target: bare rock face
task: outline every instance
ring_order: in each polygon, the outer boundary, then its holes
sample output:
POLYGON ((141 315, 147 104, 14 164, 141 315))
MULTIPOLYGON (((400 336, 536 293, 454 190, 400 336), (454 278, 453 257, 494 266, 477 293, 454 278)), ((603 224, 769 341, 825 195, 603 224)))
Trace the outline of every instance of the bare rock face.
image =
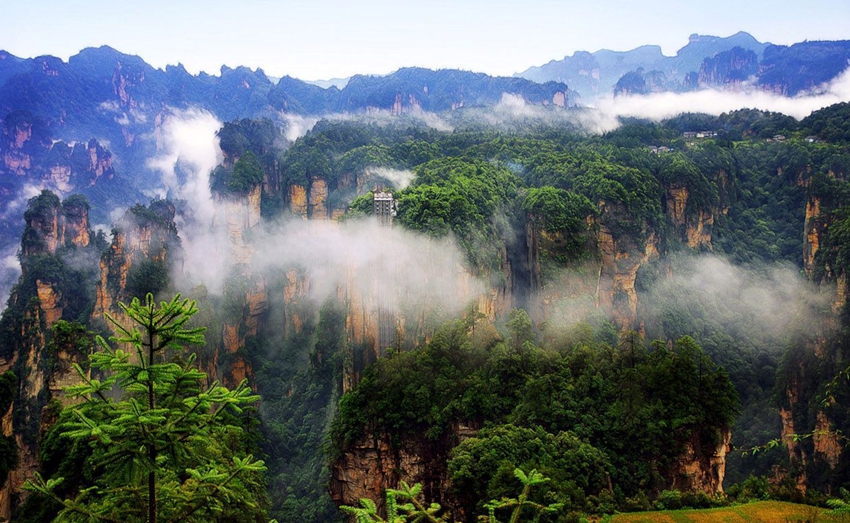
POLYGON ((674 186, 667 189, 667 211, 672 223, 687 246, 693 249, 712 247, 712 234, 714 222, 714 212, 703 210, 696 212, 688 213, 689 190, 683 186, 674 186))
POLYGON ((112 153, 108 151, 99 143, 93 139, 88 142, 87 147, 89 162, 87 170, 89 177, 88 184, 94 186, 100 177, 112 178, 114 175, 114 169, 112 163, 112 153))
POLYGON ((149 207, 137 206, 128 211, 117 226, 110 249, 101 259, 101 280, 97 290, 96 301, 93 313, 93 318, 102 318, 108 313, 119 319, 123 318, 122 310, 118 307, 118 302, 126 302, 133 297, 128 295, 128 282, 132 269, 144 261, 159 263, 166 271, 170 264, 179 264, 181 260, 180 244, 174 222, 175 210, 173 205, 165 201, 154 201, 149 207))
POLYGON ((610 314, 616 324, 622 330, 634 330, 637 322, 638 297, 635 287, 636 276, 641 265, 658 257, 658 238, 654 233, 645 239, 643 246, 639 245, 633 238, 624 236, 616 239, 608 227, 601 224, 597 233, 600 258, 600 268, 595 301, 596 307, 610 314))
MULTIPOLYGON (((52 352, 48 349, 49 332, 63 316, 66 301, 57 283, 37 277, 33 296, 20 296, 21 290, 15 290, 10 298, 10 307, 25 305, 20 326, 20 338, 13 343, 11 359, 0 361, 0 373, 13 368, 20 378, 16 400, 2 418, 2 431, 5 436, 15 435, 20 460, 16 469, 10 472, 9 480, 0 487, 0 520, 9 519, 13 502, 22 502, 28 494, 20 489, 25 480, 32 478, 38 466, 37 434, 32 434, 32 427, 39 427, 39 433, 47 428, 50 421, 42 417, 42 408, 51 398, 64 399, 63 386, 78 383, 77 375, 71 368, 71 362, 79 362, 78 356, 60 349, 52 352)), ((26 215, 26 229, 22 242, 22 254, 25 260, 30 256, 54 256, 60 247, 75 245, 81 247, 87 247, 91 233, 88 223, 88 208, 83 199, 68 200, 62 205, 53 193, 45 192, 32 201, 26 215)))
POLYGON ((825 233, 825 229, 828 225, 827 221, 823 218, 821 211, 821 202, 819 198, 815 197, 810 197, 807 201, 806 206, 804 228, 803 261, 803 266, 806 273, 810 279, 813 275, 815 263, 815 257, 820 247, 820 239, 825 233))
POLYGON ((4 120, 3 130, 3 143, 0 147, 2 151, 2 170, 18 176, 25 176, 33 166, 33 159, 26 146, 33 136, 32 119, 23 117, 14 118, 10 116, 4 120))
POLYGON ((310 218, 316 220, 325 220, 329 218, 327 203, 329 191, 327 182, 323 178, 314 177, 310 186, 308 206, 309 214, 310 218))
POLYGON ((224 378, 224 382, 230 386, 235 386, 243 380, 253 378, 253 370, 249 362, 240 350, 245 347, 248 339, 258 336, 262 331, 265 325, 265 315, 269 308, 268 303, 268 293, 265 280, 261 277, 246 272, 240 276, 248 283, 244 293, 228 299, 241 300, 243 304, 240 317, 223 325, 222 339, 224 353, 227 358, 227 365, 219 369, 224 378))
POLYGON ((711 496, 723 492, 722 483, 725 476, 726 456, 730 449, 731 432, 728 428, 719 432, 715 435, 716 445, 705 447, 701 442, 700 433, 695 433, 688 442, 684 450, 677 459, 668 475, 670 488, 682 491, 703 492, 711 496))
POLYGON ((307 191, 304 186, 294 184, 290 186, 289 195, 289 205, 292 213, 305 219, 308 217, 308 206, 307 191))
POLYGON ((22 245, 22 255, 27 256, 45 254, 54 255, 61 248, 70 246, 83 247, 88 246, 91 240, 91 232, 89 220, 89 208, 84 199, 70 198, 63 203, 56 196, 44 190, 40 196, 36 197, 36 205, 31 206, 25 214, 26 225, 22 245))
POLYGON ((443 496, 451 489, 445 467, 449 452, 457 443, 476 434, 477 430, 470 426, 459 425, 448 435, 439 441, 434 441, 421 437, 410 436, 402 438, 400 443, 394 445, 390 434, 366 434, 351 445, 347 451, 332 464, 329 491, 332 499, 338 505, 359 506, 359 499, 366 498, 378 501, 379 510, 385 510, 383 493, 388 488, 398 488, 401 481, 411 484, 420 483, 423 487, 423 497, 426 503, 440 503, 444 509, 452 510, 451 501, 443 496))
POLYGON ((89 209, 87 205, 78 204, 74 205, 69 205, 66 199, 66 203, 63 207, 62 234, 62 242, 67 246, 73 245, 79 248, 87 247, 91 241, 91 231, 89 217, 89 209))
POLYGON ((61 296, 51 283, 42 282, 41 280, 36 280, 38 301, 43 315, 46 330, 50 330, 62 316, 63 308, 61 304, 61 296))
POLYGON ((255 249, 250 242, 246 240, 246 232, 260 224, 261 215, 261 200, 262 196, 261 185, 256 185, 246 195, 225 197, 219 198, 217 203, 224 211, 224 216, 231 259, 238 264, 248 263, 253 255, 255 249))

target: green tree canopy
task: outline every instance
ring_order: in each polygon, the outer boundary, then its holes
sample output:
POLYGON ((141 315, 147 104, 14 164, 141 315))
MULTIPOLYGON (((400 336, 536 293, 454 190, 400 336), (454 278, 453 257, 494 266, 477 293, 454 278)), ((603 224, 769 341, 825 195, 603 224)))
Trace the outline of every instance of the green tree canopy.
POLYGON ((232 418, 260 398, 252 394, 245 380, 231 391, 215 381, 206 385, 207 377, 194 366, 195 356, 184 354, 185 346, 204 343, 203 328, 189 328, 188 323, 197 310, 194 302, 177 297, 158 306, 150 293, 143 304, 136 298, 128 305, 120 304, 131 324, 130 328, 109 316, 118 335, 112 338, 116 349, 98 337, 98 350, 91 355, 91 367, 101 378, 92 377, 78 365, 74 365, 82 384, 66 388, 67 396, 79 402, 63 410, 54 431, 75 442, 89 447, 91 473, 71 497, 61 497, 54 492, 64 479, 37 477, 25 487, 58 500, 63 506, 55 522, 100 521, 113 522, 224 521, 263 521, 263 463, 244 451, 243 430, 232 418))

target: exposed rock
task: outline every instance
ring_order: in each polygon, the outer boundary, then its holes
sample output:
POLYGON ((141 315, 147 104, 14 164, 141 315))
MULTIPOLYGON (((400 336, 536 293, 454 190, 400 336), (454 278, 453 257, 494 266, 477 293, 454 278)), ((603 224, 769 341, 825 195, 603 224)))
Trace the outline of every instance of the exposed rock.
POLYGON ((331 478, 329 486, 331 497, 336 504, 359 506, 359 500, 365 498, 376 500, 381 511, 385 510, 383 494, 387 488, 397 488, 402 480, 410 484, 418 483, 423 486, 422 495, 426 504, 434 502, 442 505, 444 509, 452 511, 451 500, 445 497, 450 488, 445 467, 449 451, 462 440, 475 435, 478 431, 473 427, 462 424, 454 427, 450 434, 436 442, 423 437, 402 437, 400 443, 393 445, 393 438, 388 434, 366 434, 351 445, 331 467, 331 478))
POLYGON ((712 236, 714 221, 714 213, 707 210, 688 213, 689 190, 683 186, 672 186, 667 189, 667 212, 671 222, 680 235, 680 239, 685 242, 688 247, 694 249, 712 247, 712 236))
POLYGON ((705 58, 700 68, 697 84, 701 87, 718 86, 739 86, 750 77, 755 75, 759 72, 758 56, 754 51, 735 46, 730 50, 721 52, 712 57, 705 58))
POLYGON ((668 475, 669 479, 669 488, 682 491, 697 492, 701 491, 711 496, 724 492, 722 485, 725 474, 726 456, 730 449, 731 432, 728 428, 715 434, 716 444, 703 449, 699 432, 695 432, 687 443, 684 450, 675 461, 668 475))
POLYGON ((75 201, 67 200, 63 205, 52 193, 44 192, 38 197, 39 203, 36 209, 30 209, 26 215, 26 224, 21 246, 24 257, 46 254, 53 255, 61 248, 70 246, 85 247, 89 245, 91 237, 91 231, 89 223, 88 205, 83 201, 75 201))
POLYGON ((294 184, 290 186, 289 195, 289 207, 291 212, 296 215, 300 216, 306 220, 308 216, 308 205, 307 192, 304 186, 294 184))
POLYGON ((803 266, 806 273, 809 278, 813 276, 815 257, 819 249, 821 236, 825 233, 826 224, 821 215, 821 202, 819 198, 815 197, 810 197, 806 203, 803 251, 803 266))
POLYGON ((61 297, 51 284, 36 279, 38 302, 41 309, 45 324, 45 330, 50 330, 62 316, 63 308, 60 303, 61 297))
POLYGON ((329 192, 327 183, 323 178, 314 177, 310 186, 308 208, 310 218, 316 220, 327 220, 329 216, 326 204, 329 192))
POLYGON ((254 246, 245 237, 246 231, 255 227, 260 223, 261 215, 261 200, 262 196, 261 185, 256 185, 244 196, 227 197, 218 200, 219 204, 223 205, 226 224, 227 234, 231 257, 235 263, 242 264, 249 262, 255 250, 254 246))
POLYGON ((843 447, 840 442, 838 433, 831 428, 831 423, 826 414, 822 411, 818 411, 816 424, 814 430, 813 440, 814 446, 814 453, 820 457, 833 469, 838 465, 839 460, 843 447))
POLYGON ((622 330, 636 329, 638 297, 635 288, 635 281, 637 273, 642 264, 658 257, 658 237, 653 233, 649 234, 641 247, 630 237, 621 237, 616 240, 606 225, 600 224, 597 234, 600 257, 600 264, 595 303, 596 307, 610 314, 615 324, 622 330))
POLYGON ((695 249, 703 247, 708 248, 712 247, 711 241, 714 222, 714 215, 710 212, 700 211, 695 220, 689 220, 688 226, 686 230, 686 243, 689 248, 695 249))
POLYGON ((673 225, 677 228, 685 227, 685 213, 689 196, 689 192, 687 188, 683 186, 674 186, 667 189, 668 196, 667 203, 668 214, 673 225))
POLYGON ((139 206, 130 209, 116 227, 111 246, 101 259, 101 280, 97 290, 95 306, 92 314, 94 318, 103 318, 107 312, 120 320, 125 320, 118 303, 122 301, 126 302, 132 297, 127 295, 128 278, 133 267, 144 260, 160 263, 167 267, 173 264, 179 267, 182 262, 182 253, 174 219, 176 210, 173 205, 165 201, 155 201, 147 208, 139 206))
MULTIPOLYGON (((533 220, 529 219, 526 224, 525 241, 527 252, 527 265, 530 278, 530 294, 527 309, 536 323, 547 321, 554 324, 573 325, 584 318, 590 307, 577 304, 593 305, 596 295, 601 260, 595 258, 584 261, 578 264, 572 263, 568 269, 556 263, 551 262, 550 259, 565 256, 564 249, 568 243, 562 231, 539 230, 532 225, 533 220)), ((591 252, 594 248, 596 238, 589 234, 587 249, 591 252)), ((592 226, 592 220, 587 218, 588 229, 592 226)), ((506 313, 509 308, 502 308, 502 314, 506 313)), ((496 316, 488 315, 489 319, 494 320, 496 316)))

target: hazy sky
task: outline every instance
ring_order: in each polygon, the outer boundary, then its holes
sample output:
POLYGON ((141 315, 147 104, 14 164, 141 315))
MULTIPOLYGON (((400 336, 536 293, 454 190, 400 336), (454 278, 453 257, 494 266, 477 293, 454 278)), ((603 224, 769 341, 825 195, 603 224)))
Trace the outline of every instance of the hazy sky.
POLYGON ((218 73, 221 65, 261 67, 271 76, 289 75, 308 80, 350 76, 356 73, 387 73, 404 66, 447 67, 507 75, 569 55, 578 50, 595 51, 604 48, 623 51, 648 43, 659 44, 668 56, 686 44, 691 33, 727 36, 744 29, 760 40, 784 45, 808 39, 850 39, 850 0, 560 0, 423 0, 415 2, 404 0, 23 0, 5 3, 0 24, 0 48, 22 57, 50 54, 66 59, 84 47, 109 45, 125 53, 138 55, 156 67, 181 62, 192 72, 218 73))

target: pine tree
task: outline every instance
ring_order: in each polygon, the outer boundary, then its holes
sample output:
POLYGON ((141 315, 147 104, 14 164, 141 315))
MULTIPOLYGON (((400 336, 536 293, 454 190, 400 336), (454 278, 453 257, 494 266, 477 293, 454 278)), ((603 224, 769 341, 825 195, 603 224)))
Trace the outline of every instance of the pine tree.
POLYGON ((204 344, 203 328, 190 328, 186 324, 197 311, 195 302, 177 297, 158 306, 150 293, 143 305, 136 297, 129 305, 119 304, 133 324, 129 329, 108 315, 118 334, 112 338, 115 347, 98 337, 98 349, 91 356, 92 377, 75 365, 82 384, 65 389, 67 396, 78 402, 64 409, 56 428, 65 437, 87 443, 91 448, 89 485, 80 486, 74 499, 62 499, 53 492, 63 479, 37 477, 24 487, 56 499, 64 506, 55 521, 158 522, 263 521, 264 463, 244 451, 243 431, 233 420, 245 406, 259 401, 244 381, 231 391, 216 381, 206 386, 206 375, 195 367, 195 354, 184 355, 186 345, 204 344))

